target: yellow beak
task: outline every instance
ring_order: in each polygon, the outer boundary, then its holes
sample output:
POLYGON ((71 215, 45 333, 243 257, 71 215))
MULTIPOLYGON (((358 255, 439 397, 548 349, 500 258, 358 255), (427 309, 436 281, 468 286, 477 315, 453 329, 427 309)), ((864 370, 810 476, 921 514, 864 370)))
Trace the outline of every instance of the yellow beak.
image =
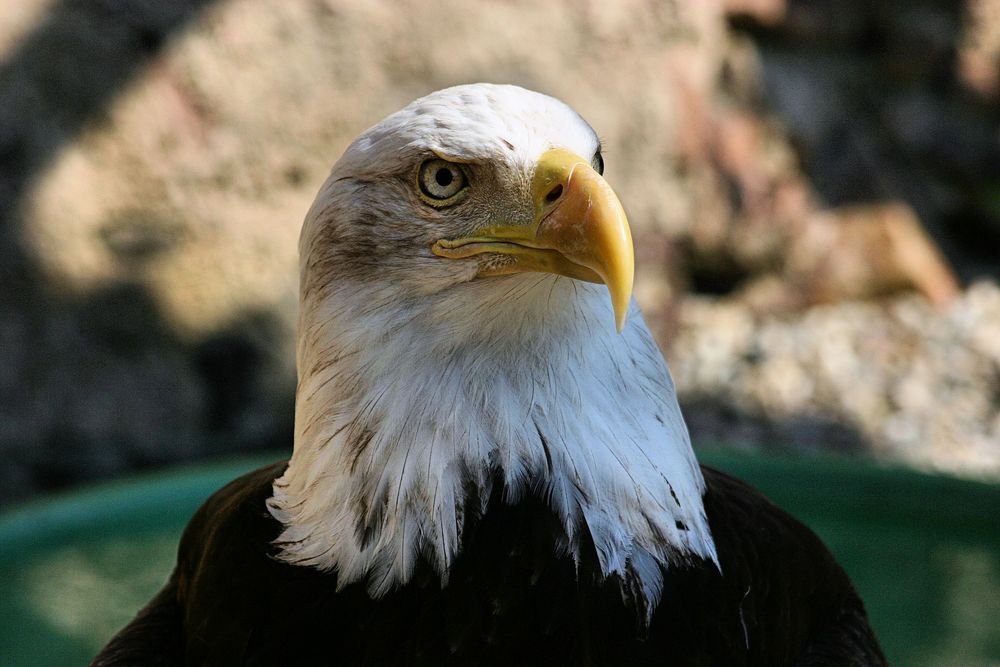
POLYGON ((630 302, 634 273, 634 251, 627 219, 619 199, 604 179, 581 157, 564 149, 557 148, 546 151, 539 159, 531 187, 536 216, 530 225, 491 226, 480 230, 472 237, 437 241, 432 247, 433 253, 444 258, 458 259, 485 253, 499 253, 514 259, 495 267, 487 266, 479 271, 480 276, 500 275, 529 271, 554 273, 585 281, 606 284, 610 293, 618 332, 622 331, 630 302))

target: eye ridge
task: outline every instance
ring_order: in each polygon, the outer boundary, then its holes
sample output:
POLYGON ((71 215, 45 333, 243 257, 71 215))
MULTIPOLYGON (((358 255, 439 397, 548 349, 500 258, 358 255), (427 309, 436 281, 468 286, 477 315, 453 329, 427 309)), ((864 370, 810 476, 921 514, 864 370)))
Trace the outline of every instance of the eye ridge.
POLYGON ((461 165, 438 158, 431 158, 419 164, 417 171, 417 179, 418 193, 425 202, 435 207, 448 206, 458 202, 466 193, 468 189, 468 176, 465 170, 461 165))

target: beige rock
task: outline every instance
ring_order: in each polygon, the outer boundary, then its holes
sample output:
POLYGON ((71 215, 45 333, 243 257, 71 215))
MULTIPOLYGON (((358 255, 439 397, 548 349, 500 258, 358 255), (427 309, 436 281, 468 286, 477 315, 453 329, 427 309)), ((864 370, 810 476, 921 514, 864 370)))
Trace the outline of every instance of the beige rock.
MULTIPOLYGON (((724 40, 718 5, 644 0, 572 3, 488 2, 474 6, 455 0, 436 2, 351 2, 340 0, 264 3, 236 0, 215 5, 178 37, 150 68, 113 103, 102 123, 90 126, 39 179, 26 206, 25 233, 52 283, 73 294, 124 278, 148 286, 178 331, 187 336, 204 335, 250 309, 277 310, 288 323, 293 321, 297 278, 295 245, 301 219, 327 170, 349 141, 365 127, 419 95, 447 85, 480 80, 516 83, 557 95, 578 109, 599 131, 605 141, 608 176, 625 201, 639 239, 653 226, 668 227, 683 206, 666 195, 687 196, 671 167, 680 142, 677 123, 678 99, 670 79, 683 76, 703 92, 711 87, 724 40)), ((674 296, 664 288, 664 252, 641 257, 638 291, 655 317, 674 296)))
MULTIPOLYGON (((828 31, 821 9, 782 0, 484 1, 218 0, 198 14, 175 17, 166 44, 147 34, 152 61, 133 71, 130 63, 101 61, 74 89, 76 68, 86 69, 76 50, 114 58, 100 48, 109 35, 136 29, 94 9, 102 4, 17 0, 0 12, 0 56, 10 68, 0 115, 0 145, 24 173, 0 174, 0 198, 14 182, 9 211, 14 241, 0 236, 0 262, 24 252, 39 301, 0 320, 0 452, 23 467, 0 471, 0 483, 28 488, 39 471, 66 460, 53 477, 117 472, 129 466, 241 446, 287 444, 281 410, 290 411, 297 281, 296 244, 300 221, 328 170, 350 140, 372 123, 422 94, 449 85, 480 80, 521 84, 562 98, 588 118, 603 138, 608 178, 625 203, 637 242, 637 297, 657 334, 668 346, 682 395, 718 400, 741 419, 720 437, 786 438, 793 447, 824 448, 830 421, 851 432, 847 439, 906 460, 963 469, 998 465, 997 377, 1000 360, 1000 301, 995 283, 981 283, 963 294, 911 208, 892 200, 851 207, 825 207, 801 168, 790 135, 798 120, 821 131, 836 113, 803 105, 803 118, 775 118, 767 108, 763 50, 748 37, 728 30, 726 12, 805 40, 828 31), (107 91, 64 120, 60 94, 83 96, 100 83, 104 64, 119 68, 107 91), (65 33, 81 40, 81 49, 38 56, 23 51, 41 29, 52 48, 65 33), (724 277, 725 298, 683 297, 701 273, 724 277), (63 75, 65 91, 49 86, 48 67, 63 75), (759 428, 749 423, 792 424, 787 429, 759 428)), ((966 37, 957 50, 965 81, 989 100, 996 87, 995 1, 971 0, 966 37)), ((168 4, 149 1, 129 21, 154 21, 168 4)), ((862 18, 847 14, 836 40, 865 27, 862 18)), ((6 296, 19 305, 16 283, 6 296)))
POLYGON ((950 267, 924 231, 910 208, 900 202, 825 211, 812 216, 803 227, 801 232, 790 239, 785 271, 785 277, 790 288, 800 292, 803 303, 810 304, 878 296, 909 289, 920 290, 933 304, 944 305, 959 295, 958 283, 950 267))

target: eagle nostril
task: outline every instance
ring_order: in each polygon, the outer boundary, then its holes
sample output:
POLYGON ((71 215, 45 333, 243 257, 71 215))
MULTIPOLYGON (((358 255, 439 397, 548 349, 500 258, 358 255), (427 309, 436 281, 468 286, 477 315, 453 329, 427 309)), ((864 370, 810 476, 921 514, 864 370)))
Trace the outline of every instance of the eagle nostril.
POLYGON ((563 188, 562 184, 558 184, 546 195, 545 200, 548 203, 552 203, 558 200, 561 196, 563 192, 563 188))

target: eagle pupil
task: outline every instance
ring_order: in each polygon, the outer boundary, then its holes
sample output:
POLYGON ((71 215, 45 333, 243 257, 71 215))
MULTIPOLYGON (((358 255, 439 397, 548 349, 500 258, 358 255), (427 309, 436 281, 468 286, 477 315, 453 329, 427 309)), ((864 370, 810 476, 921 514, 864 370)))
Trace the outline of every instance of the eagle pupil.
POLYGON ((438 185, 442 187, 448 186, 453 180, 453 175, 450 169, 439 169, 435 175, 435 179, 438 185))

